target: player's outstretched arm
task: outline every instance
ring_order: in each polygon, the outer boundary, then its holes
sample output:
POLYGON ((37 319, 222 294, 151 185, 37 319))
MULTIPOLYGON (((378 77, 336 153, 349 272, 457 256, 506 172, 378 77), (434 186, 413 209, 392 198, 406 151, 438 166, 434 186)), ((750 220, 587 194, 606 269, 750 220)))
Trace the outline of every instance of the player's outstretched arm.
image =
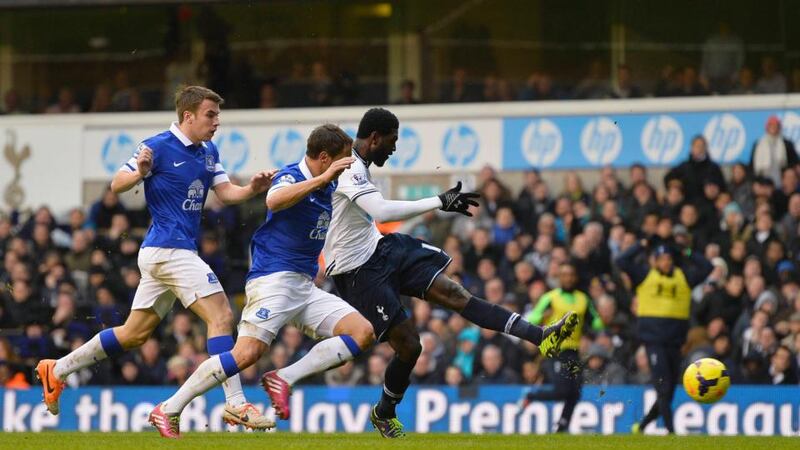
POLYGON ((382 222, 405 220, 436 209, 440 209, 450 212, 457 212, 469 216, 473 215, 466 210, 472 205, 477 205, 476 199, 480 196, 474 193, 461 193, 461 181, 457 186, 435 197, 431 197, 413 201, 403 201, 387 200, 377 191, 357 197, 356 202, 360 207, 377 221, 382 222))
POLYGON ((437 197, 431 197, 413 201, 404 201, 388 200, 384 198, 380 192, 375 191, 371 193, 358 196, 355 201, 357 205, 378 222, 389 222, 406 220, 419 215, 442 207, 442 201, 437 197))
POLYGON ((276 186, 268 193, 266 201, 268 209, 274 212, 289 208, 300 202, 304 198, 316 190, 320 189, 339 177, 342 172, 351 166, 355 159, 351 157, 346 157, 341 159, 334 161, 328 169, 323 173, 313 178, 298 183, 294 183, 283 185, 276 186))
POLYGON ((237 204, 248 200, 258 194, 265 192, 272 182, 273 177, 277 172, 276 168, 271 170, 259 172, 252 177, 250 183, 244 186, 239 186, 229 182, 219 183, 213 187, 215 193, 221 202, 227 205, 237 204))

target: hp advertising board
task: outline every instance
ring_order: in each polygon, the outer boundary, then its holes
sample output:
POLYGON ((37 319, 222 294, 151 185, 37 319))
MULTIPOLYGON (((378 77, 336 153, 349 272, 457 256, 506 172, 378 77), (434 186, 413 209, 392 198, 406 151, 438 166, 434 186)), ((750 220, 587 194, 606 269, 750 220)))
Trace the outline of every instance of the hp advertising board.
MULTIPOLYGON (((516 405, 523 388, 519 386, 487 386, 468 389, 411 387, 397 411, 411 432, 538 434, 549 433, 560 416, 563 403, 535 402, 522 410, 516 405)), ((61 397, 61 415, 52 417, 41 402, 41 391, 37 389, 0 391, 1 426, 4 431, 42 431, 52 429, 82 431, 150 431, 146 417, 157 402, 170 396, 175 387, 68 388, 61 397)), ((800 386, 733 386, 723 401, 712 405, 702 405, 690 400, 682 390, 677 393, 674 403, 675 430, 679 434, 706 433, 712 435, 769 435, 800 436, 800 386)), ((306 387, 295 391, 291 399, 292 416, 289 421, 279 421, 278 430, 296 432, 364 432, 370 430, 369 415, 372 403, 380 394, 380 388, 361 387, 347 388, 306 387)), ((571 433, 628 433, 631 427, 656 400, 655 391, 639 386, 586 387, 575 411, 570 428, 571 433)), ((222 422, 224 396, 221 389, 215 389, 190 403, 181 418, 181 428, 187 431, 221 431, 229 429, 222 422)), ((264 399, 257 407, 263 409, 267 400, 260 388, 247 387, 245 392, 249 399, 264 399)), ((663 434, 667 431, 658 422, 650 425, 644 432, 651 434, 663 434)), ((275 416, 271 407, 266 414, 275 416)))
POLYGON ((608 165, 628 166, 634 163, 664 166, 675 165, 687 158, 692 136, 703 135, 708 141, 710 154, 715 161, 725 164, 749 161, 751 145, 764 133, 764 125, 769 116, 775 114, 783 119, 783 135, 800 145, 800 111, 756 110, 752 111, 666 113, 587 116, 563 116, 544 118, 503 118, 503 141, 502 170, 522 170, 531 168, 582 169, 608 165))

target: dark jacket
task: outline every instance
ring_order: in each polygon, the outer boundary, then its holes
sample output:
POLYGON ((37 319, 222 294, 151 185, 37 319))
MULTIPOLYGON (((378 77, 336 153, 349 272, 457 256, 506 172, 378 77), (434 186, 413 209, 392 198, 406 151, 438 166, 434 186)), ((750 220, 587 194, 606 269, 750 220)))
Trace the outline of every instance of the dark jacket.
POLYGON ((665 175, 664 180, 665 187, 672 180, 676 179, 682 181, 685 199, 690 202, 694 202, 704 196, 704 185, 706 181, 712 181, 725 191, 726 183, 719 165, 712 161, 708 155, 703 161, 696 161, 690 157, 688 160, 673 168, 665 175))

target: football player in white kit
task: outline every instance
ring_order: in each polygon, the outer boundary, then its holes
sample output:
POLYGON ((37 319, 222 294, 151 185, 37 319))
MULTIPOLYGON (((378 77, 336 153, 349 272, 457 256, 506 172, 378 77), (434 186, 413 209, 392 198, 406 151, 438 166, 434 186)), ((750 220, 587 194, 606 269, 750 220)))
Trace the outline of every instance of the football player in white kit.
MULTIPOLYGON (((127 320, 122 326, 103 330, 83 345, 59 360, 41 360, 35 370, 43 385, 45 403, 52 414, 59 414, 59 398, 67 375, 107 358, 140 346, 146 341, 172 307, 177 297, 185 308, 191 309, 207 324, 208 334, 207 351, 212 355, 232 350, 234 343, 232 337, 233 315, 227 298, 215 274, 197 254, 202 209, 210 187, 222 202, 229 204, 241 203, 267 190, 276 171, 258 172, 246 186, 237 186, 231 183, 221 163, 217 149, 211 140, 220 123, 219 114, 223 99, 212 90, 199 86, 186 86, 176 92, 176 110, 179 120, 167 130, 142 142, 134 155, 114 176, 110 189, 117 193, 126 192, 143 181, 146 201, 152 220, 138 255, 138 263, 142 275, 127 320)), ((243 395, 240 381, 237 375, 223 385, 227 401, 222 418, 229 424, 240 424, 253 429, 273 428, 274 422, 263 416, 243 395)))
MULTIPOLYGON (((403 220, 437 209, 471 215, 467 210, 470 205, 476 205, 477 194, 461 192, 461 183, 440 195, 415 201, 394 201, 385 199, 372 182, 369 168, 372 163, 381 168, 394 151, 398 135, 399 121, 395 115, 383 108, 374 108, 367 111, 360 122, 352 152, 355 162, 340 177, 333 199, 333 214, 324 253, 328 274, 333 276, 339 294, 371 322, 378 341, 388 341, 396 353, 386 370, 382 397, 372 410, 370 418, 375 428, 385 437, 404 437, 403 426, 396 416, 395 407, 401 400, 409 384, 409 376, 421 351, 420 338, 413 321, 400 302, 400 295, 414 296, 455 311, 478 326, 513 335, 537 345, 542 355, 553 356, 559 352, 560 345, 572 332, 577 322, 575 313, 567 313, 557 322, 544 328, 532 325, 515 313, 471 295, 467 290, 442 273, 451 260, 442 250, 420 240, 398 233, 382 236, 375 224, 376 220, 381 222, 403 220)), ((271 390, 270 397, 274 399, 281 396, 271 390)))

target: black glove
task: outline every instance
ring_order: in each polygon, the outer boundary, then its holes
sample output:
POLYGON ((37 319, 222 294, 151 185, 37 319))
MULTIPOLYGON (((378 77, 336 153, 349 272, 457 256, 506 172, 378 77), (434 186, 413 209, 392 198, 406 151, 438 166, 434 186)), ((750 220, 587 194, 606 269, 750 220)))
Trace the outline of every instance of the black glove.
POLYGON ((462 193, 461 191, 462 184, 460 180, 455 187, 443 193, 438 195, 443 205, 440 209, 449 212, 457 212, 471 217, 472 213, 468 212, 468 206, 478 206, 478 202, 474 199, 481 197, 476 193, 462 193))

